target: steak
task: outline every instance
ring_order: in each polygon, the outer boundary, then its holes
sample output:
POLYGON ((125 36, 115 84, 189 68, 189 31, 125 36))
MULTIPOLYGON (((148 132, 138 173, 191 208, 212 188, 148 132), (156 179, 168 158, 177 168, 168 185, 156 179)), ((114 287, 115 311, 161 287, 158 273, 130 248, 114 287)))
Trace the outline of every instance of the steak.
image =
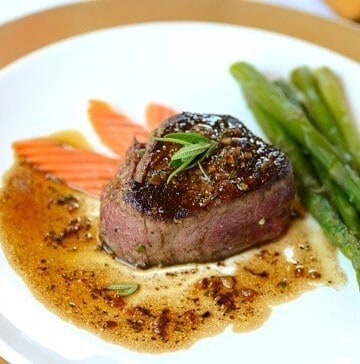
POLYGON ((294 179, 291 165, 283 152, 268 144, 253 134, 238 120, 230 116, 224 115, 182 113, 166 119, 153 133, 154 137, 162 137, 168 133, 181 132, 190 132, 200 134, 216 142, 216 147, 210 156, 201 161, 201 165, 183 171, 168 181, 168 177, 175 170, 170 164, 170 158, 181 146, 177 144, 151 139, 145 144, 134 141, 116 175, 102 191, 100 214, 100 232, 101 242, 121 260, 139 268, 148 268, 154 266, 165 266, 193 262, 208 262, 221 260, 254 246, 269 241, 283 232, 289 222, 291 205, 294 197, 294 179))

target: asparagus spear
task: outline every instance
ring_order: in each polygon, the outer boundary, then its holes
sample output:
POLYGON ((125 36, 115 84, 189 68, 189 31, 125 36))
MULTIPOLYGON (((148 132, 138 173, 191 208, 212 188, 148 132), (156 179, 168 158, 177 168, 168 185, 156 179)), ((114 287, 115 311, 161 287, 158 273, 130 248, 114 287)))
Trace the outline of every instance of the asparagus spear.
MULTIPOLYGON (((327 172, 316 159, 313 158, 313 164, 316 168, 317 173, 316 173, 325 189, 328 197, 341 217, 343 221, 350 231, 358 238, 360 238, 360 219, 355 209, 349 202, 347 198, 341 190, 330 178, 327 172)), ((318 91, 315 88, 315 82, 312 75, 307 67, 299 67, 292 71, 293 81, 296 79, 295 84, 297 85, 301 84, 300 88, 302 89, 307 88, 306 95, 310 94, 310 97, 318 91)), ((304 108, 306 100, 304 95, 298 93, 296 89, 289 83, 284 80, 277 80, 272 83, 281 89, 289 100, 306 112, 308 111, 304 108)), ((322 100, 319 100, 320 110, 327 107, 322 100)), ((325 123, 334 122, 332 115, 331 118, 327 119, 325 123)), ((317 115, 315 110, 316 117, 321 117, 322 113, 318 114, 317 115)), ((318 95, 314 97, 317 99, 321 96, 318 95)), ((330 129, 333 125, 329 125, 330 129)))
POLYGON ((313 165, 315 166, 317 174, 320 180, 326 191, 325 191, 347 227, 356 237, 360 238, 360 220, 356 210, 354 208, 348 201, 348 200, 339 187, 331 181, 326 170, 320 165, 316 159, 313 159, 313 165))
POLYGON ((360 139, 347 104, 345 95, 340 81, 332 71, 326 67, 321 67, 314 72, 314 76, 319 89, 322 96, 326 102, 329 108, 332 112, 338 124, 338 128, 340 129, 345 141, 347 148, 359 165, 360 163, 360 139))
POLYGON ((289 101, 290 101, 295 105, 301 109, 307 115, 307 111, 305 107, 305 99, 304 95, 297 90, 293 85, 286 81, 282 79, 278 79, 273 82, 273 84, 281 90, 289 101))
POLYGON ((338 150, 338 155, 342 160, 344 162, 351 162, 352 157, 347 151, 345 142, 337 126, 337 124, 331 112, 321 98, 316 85, 315 79, 311 71, 308 67, 303 66, 295 69, 291 72, 291 79, 295 86, 299 88, 303 93, 305 97, 305 106, 310 116, 311 120, 317 128, 332 144, 338 150))
POLYGON ((339 159, 334 151, 332 146, 322 134, 312 125, 303 112, 286 98, 284 94, 273 85, 250 65, 244 62, 240 62, 231 66, 230 70, 232 74, 239 82, 247 94, 264 108, 265 111, 273 116, 281 125, 288 134, 299 144, 305 147, 321 164, 324 168, 328 169, 330 177, 339 184, 349 199, 356 207, 360 212, 360 176, 349 166, 345 164, 339 159))
POLYGON ((283 150, 288 157, 293 167, 297 187, 300 198, 307 189, 313 191, 320 190, 321 187, 318 182, 315 176, 311 166, 306 160, 298 146, 286 133, 278 121, 270 114, 265 111, 260 104, 253 99, 245 92, 246 98, 249 106, 260 126, 271 143, 283 150))
POLYGON ((337 213, 327 199, 321 194, 315 193, 307 190, 303 196, 303 202, 310 212, 319 223, 320 224, 325 235, 329 241, 339 248, 343 255, 347 257, 351 262, 356 274, 357 281, 360 289, 360 244, 358 239, 351 233, 349 231, 344 223, 340 219, 337 213))
POLYGON ((360 242, 348 229, 346 225, 341 220, 338 214, 333 207, 322 193, 318 193, 321 187, 317 180, 311 167, 302 153, 299 147, 289 137, 274 117, 262 109, 258 103, 246 95, 248 100, 249 105, 254 115, 264 132, 272 143, 282 149, 286 153, 292 164, 300 198, 303 204, 318 222, 329 242, 338 247, 343 254, 350 260, 356 273, 357 281, 360 289, 360 242))

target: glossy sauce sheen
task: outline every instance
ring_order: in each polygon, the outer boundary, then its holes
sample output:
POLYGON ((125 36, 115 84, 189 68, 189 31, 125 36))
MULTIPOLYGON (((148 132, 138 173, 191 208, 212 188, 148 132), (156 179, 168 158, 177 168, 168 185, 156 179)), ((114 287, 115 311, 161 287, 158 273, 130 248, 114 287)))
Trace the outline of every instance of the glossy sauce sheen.
POLYGON ((47 179, 28 165, 19 163, 8 172, 1 196, 1 209, 0 222, 2 246, 10 263, 22 277, 38 300, 51 310, 70 322, 95 334, 106 340, 137 351, 159 353, 187 348, 200 339, 220 333, 231 324, 235 332, 244 332, 258 328, 268 319, 271 313, 271 306, 286 302, 319 285, 339 287, 346 281, 338 266, 335 252, 308 219, 297 217, 293 219, 287 232, 276 241, 217 264, 197 265, 139 271, 118 262, 98 247, 98 220, 99 202, 72 190, 58 182, 47 179), (126 297, 120 297, 105 287, 117 283, 136 283, 140 286, 136 294, 126 297))

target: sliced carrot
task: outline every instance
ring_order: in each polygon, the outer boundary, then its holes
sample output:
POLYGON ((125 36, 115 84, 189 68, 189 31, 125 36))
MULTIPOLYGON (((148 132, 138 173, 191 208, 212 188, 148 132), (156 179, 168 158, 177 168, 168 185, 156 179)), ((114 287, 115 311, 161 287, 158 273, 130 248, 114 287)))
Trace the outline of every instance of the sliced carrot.
POLYGON ((151 130, 157 127, 161 122, 177 113, 172 109, 166 106, 156 103, 149 103, 146 108, 145 112, 145 116, 147 125, 150 129, 151 130))
POLYGON ((149 135, 148 131, 140 125, 135 123, 125 115, 116 112, 105 102, 97 100, 93 100, 89 101, 88 114, 91 122, 101 141, 114 152, 123 156, 135 137, 139 141, 144 142, 148 139, 149 135))
POLYGON ((120 159, 108 157, 89 150, 79 149, 48 139, 39 138, 37 139, 24 140, 13 143, 13 147, 17 154, 27 162, 33 165, 37 169, 55 176, 71 187, 99 198, 102 189, 109 179, 113 177, 120 163, 120 159))

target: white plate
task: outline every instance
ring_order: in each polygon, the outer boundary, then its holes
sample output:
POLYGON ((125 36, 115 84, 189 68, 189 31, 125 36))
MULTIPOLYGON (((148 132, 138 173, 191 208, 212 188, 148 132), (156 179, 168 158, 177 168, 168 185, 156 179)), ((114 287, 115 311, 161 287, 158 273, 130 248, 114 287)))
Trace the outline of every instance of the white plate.
MULTIPOLYGON (((143 118, 144 106, 150 101, 157 101, 181 110, 231 114, 241 119, 256 133, 262 135, 246 107, 237 85, 228 72, 230 64, 239 60, 247 60, 271 77, 286 77, 292 68, 304 64, 314 67, 327 64, 342 77, 355 117, 360 121, 360 68, 357 63, 327 50, 292 38, 268 32, 243 27, 206 23, 168 23, 164 22, 119 27, 78 36, 43 49, 23 58, 0 71, 0 146, 1 150, 0 169, 1 175, 12 163, 11 141, 23 138, 42 135, 68 128, 82 130, 90 140, 103 151, 90 127, 86 113, 87 103, 90 98, 102 98, 140 122, 143 118)), ((223 334, 199 341, 188 350, 159 355, 139 354, 105 342, 90 334, 62 321, 37 302, 0 252, 0 354, 12 362, 57 363, 75 362, 88 363, 175 363, 191 362, 216 363, 227 360, 255 363, 286 363, 347 364, 360 362, 358 343, 360 335, 360 297, 352 270, 347 260, 340 258, 347 275, 349 283, 339 292, 325 287, 305 294, 299 299, 274 308, 273 313, 264 326, 257 330, 246 334, 235 334, 229 329, 223 334)))

